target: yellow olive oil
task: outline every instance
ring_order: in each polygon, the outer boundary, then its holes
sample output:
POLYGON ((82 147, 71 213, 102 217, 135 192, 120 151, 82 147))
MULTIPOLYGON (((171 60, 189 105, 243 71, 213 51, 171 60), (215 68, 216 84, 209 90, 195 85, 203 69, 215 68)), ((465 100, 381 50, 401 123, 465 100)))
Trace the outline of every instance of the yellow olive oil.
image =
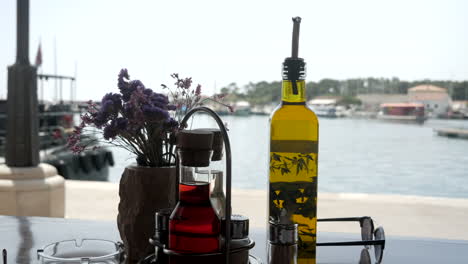
POLYGON ((318 119, 312 110, 306 106, 305 75, 305 63, 303 59, 297 57, 298 41, 298 34, 300 18, 293 18, 294 23, 293 38, 293 53, 291 57, 285 59, 283 66, 282 101, 270 117, 270 152, 269 175, 269 218, 285 224, 298 224, 298 234, 299 234, 297 263, 301 264, 308 263, 316 263, 316 236, 317 188, 318 134, 318 119))

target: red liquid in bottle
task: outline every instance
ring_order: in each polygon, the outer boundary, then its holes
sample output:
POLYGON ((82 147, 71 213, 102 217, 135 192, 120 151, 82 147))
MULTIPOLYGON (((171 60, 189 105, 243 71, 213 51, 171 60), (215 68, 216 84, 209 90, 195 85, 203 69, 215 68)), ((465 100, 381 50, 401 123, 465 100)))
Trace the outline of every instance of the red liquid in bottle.
POLYGON ((218 252, 220 248, 220 221, 210 202, 210 187, 209 183, 201 182, 194 182, 190 183, 183 183, 179 184, 179 201, 174 210, 170 218, 169 227, 169 249, 176 251, 190 253, 207 253, 218 252))

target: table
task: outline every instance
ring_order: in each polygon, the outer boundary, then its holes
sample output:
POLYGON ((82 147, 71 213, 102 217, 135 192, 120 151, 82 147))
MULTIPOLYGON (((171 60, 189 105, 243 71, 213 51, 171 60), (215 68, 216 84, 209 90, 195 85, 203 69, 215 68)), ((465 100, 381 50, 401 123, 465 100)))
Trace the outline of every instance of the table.
MULTIPOLYGON (((111 221, 95 221, 57 218, 0 216, 0 249, 6 248, 8 252, 8 263, 19 263, 23 264, 37 263, 36 250, 49 243, 69 239, 98 238, 119 241, 120 239, 116 223, 111 221)), ((434 263, 468 263, 468 241, 442 240, 417 238, 395 237, 389 236, 386 241, 386 247, 384 252, 383 263, 423 263, 427 264, 434 263)), ((317 263, 357 263, 362 247, 320 247, 317 252, 317 263)), ((255 228, 251 230, 251 236, 256 242, 256 247, 250 252, 265 261, 265 229, 255 228)), ((358 235, 343 233, 324 233, 318 233, 318 240, 322 242, 354 240, 360 239, 358 235)), ((374 252, 370 252, 372 257, 374 252)))

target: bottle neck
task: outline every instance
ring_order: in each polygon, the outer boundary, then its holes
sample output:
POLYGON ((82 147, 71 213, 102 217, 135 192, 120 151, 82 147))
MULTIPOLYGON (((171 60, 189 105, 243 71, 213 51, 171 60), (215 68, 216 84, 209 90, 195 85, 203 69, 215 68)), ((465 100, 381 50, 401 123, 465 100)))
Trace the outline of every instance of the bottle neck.
POLYGON ((306 96, 306 88, 305 81, 303 80, 298 80, 296 81, 296 85, 297 89, 294 89, 294 84, 292 81, 288 80, 283 80, 282 85, 282 103, 285 104, 305 104, 306 96))

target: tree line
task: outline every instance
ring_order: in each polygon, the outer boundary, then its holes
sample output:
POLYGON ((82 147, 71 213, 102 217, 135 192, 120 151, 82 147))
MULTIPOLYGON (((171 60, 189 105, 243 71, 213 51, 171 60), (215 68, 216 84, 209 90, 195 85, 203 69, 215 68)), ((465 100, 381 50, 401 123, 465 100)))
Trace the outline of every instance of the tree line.
MULTIPOLYGON (((360 94, 406 94, 409 88, 423 84, 428 84, 433 85, 447 89, 453 100, 468 100, 468 81, 429 80, 408 81, 400 80, 396 77, 392 78, 358 78, 343 80, 328 79, 323 79, 318 82, 311 81, 306 83, 306 91, 308 100, 317 96, 322 96, 326 95, 335 96, 342 96, 346 98, 352 98, 360 94)), ((276 81, 270 82, 262 81, 255 83, 251 82, 243 86, 240 86, 234 82, 222 88, 220 93, 227 94, 227 100, 232 102, 239 101, 247 101, 254 105, 263 105, 281 101, 281 81, 276 81)))

